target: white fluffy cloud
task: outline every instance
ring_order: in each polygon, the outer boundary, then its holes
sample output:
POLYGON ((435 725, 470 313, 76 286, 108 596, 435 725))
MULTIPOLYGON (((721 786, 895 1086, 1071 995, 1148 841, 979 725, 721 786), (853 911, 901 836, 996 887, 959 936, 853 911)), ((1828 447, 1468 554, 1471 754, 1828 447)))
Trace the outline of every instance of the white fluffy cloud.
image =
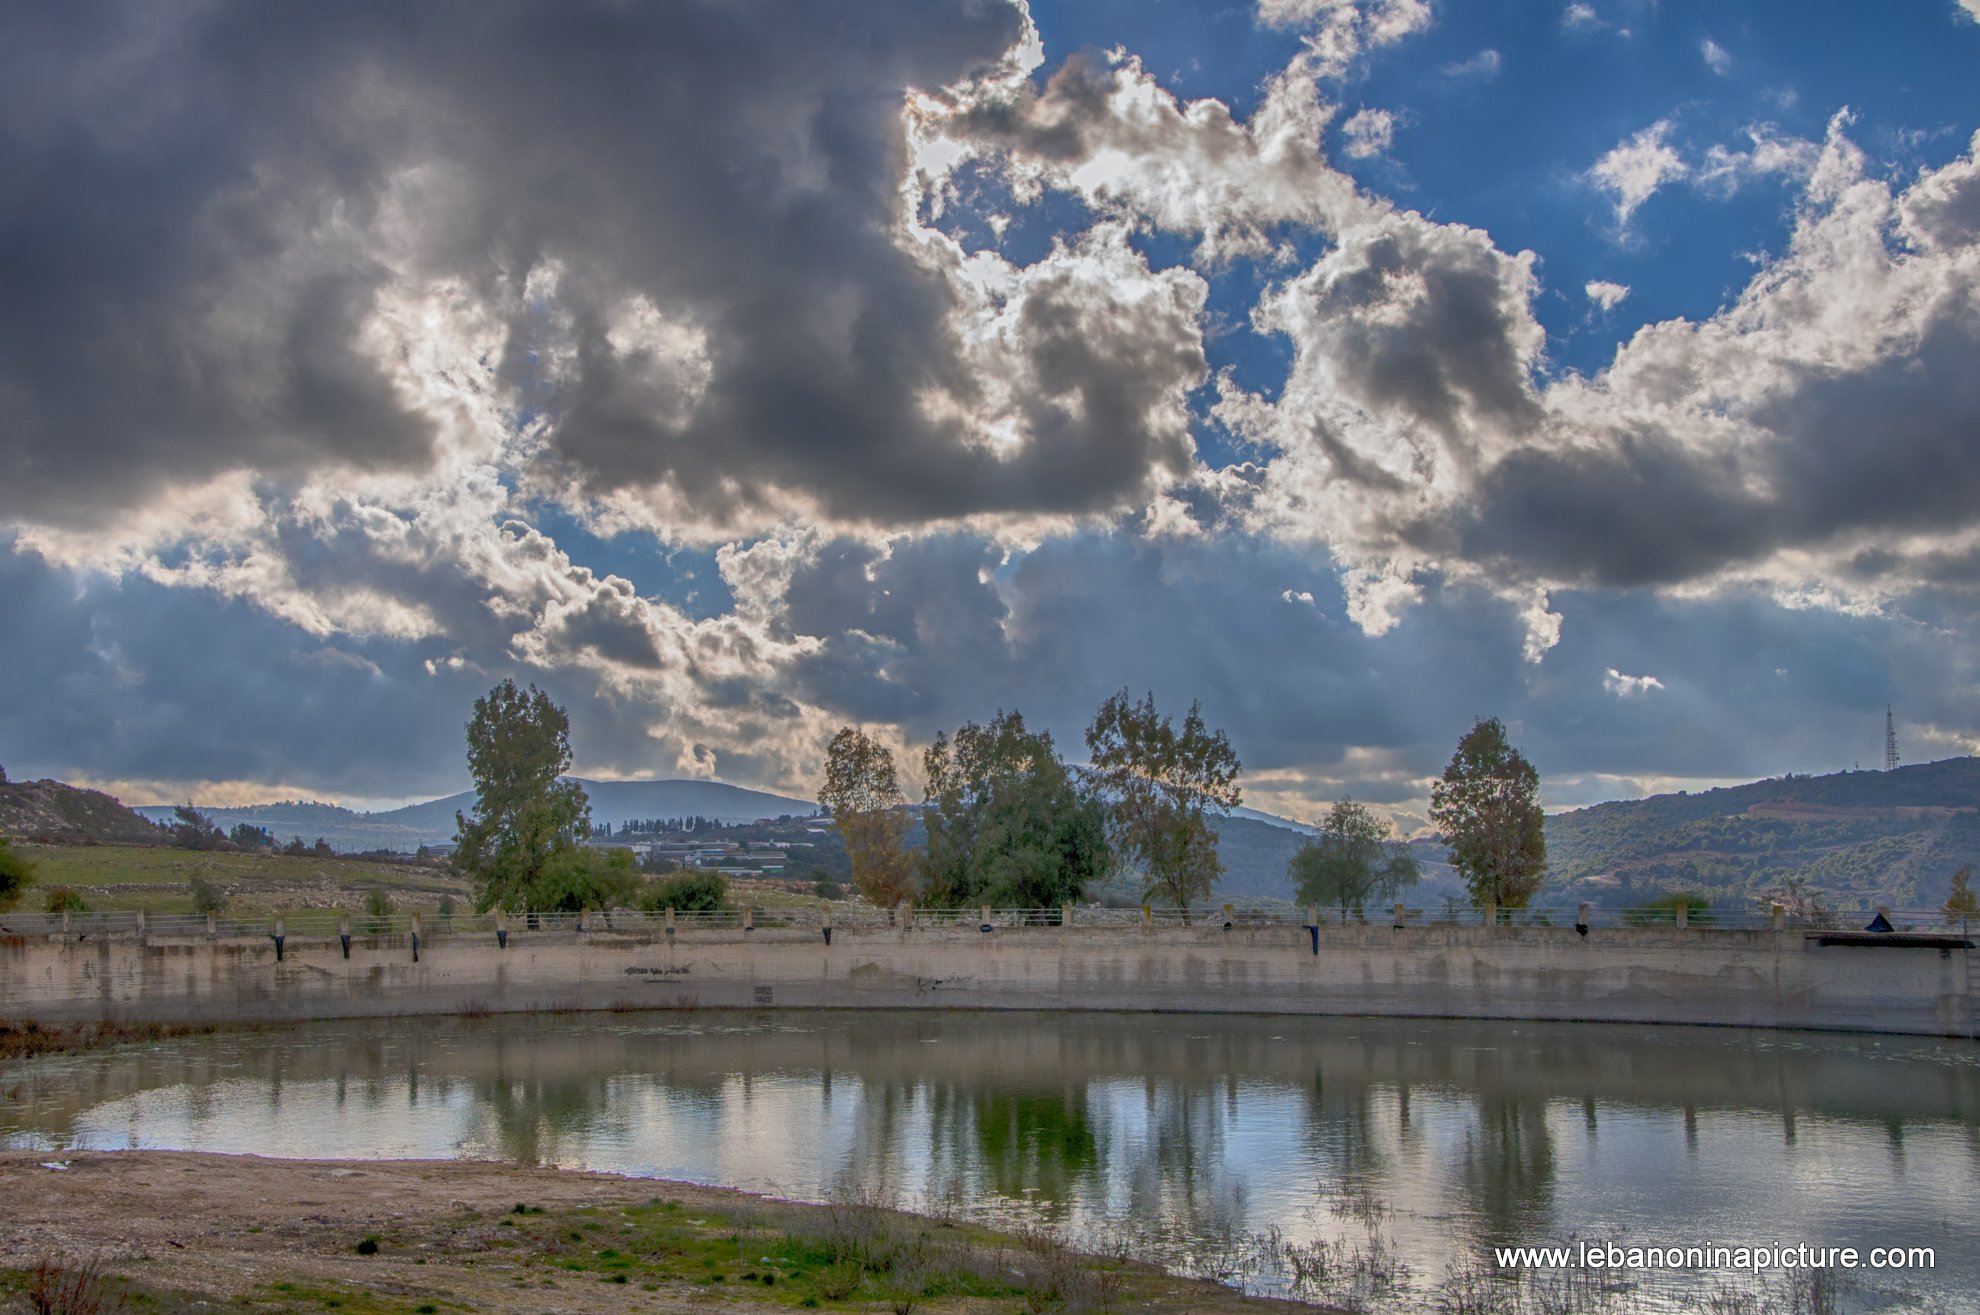
POLYGON ((1722 77, 1729 76, 1734 62, 1731 54, 1712 38, 1708 37, 1701 42, 1700 53, 1702 59, 1712 71, 1722 77))
POLYGON ((1370 158, 1385 154, 1393 145, 1395 118, 1390 111, 1374 108, 1363 108, 1348 118, 1342 125, 1343 153, 1352 158, 1370 158))
POLYGON ((1665 689, 1663 682, 1654 676, 1639 676, 1623 674, 1614 667, 1606 668, 1603 678, 1603 688, 1620 698, 1626 699, 1643 697, 1653 691, 1665 689))
POLYGON ((1628 285, 1606 280, 1592 280, 1585 283, 1584 291, 1589 300, 1605 312, 1612 310, 1629 296, 1631 290, 1628 285))
POLYGON ((1662 119, 1641 130, 1602 156, 1587 173, 1591 182, 1614 195, 1616 220, 1619 228, 1626 228, 1637 209, 1667 183, 1687 176, 1691 169, 1667 140, 1673 126, 1672 120, 1662 119))

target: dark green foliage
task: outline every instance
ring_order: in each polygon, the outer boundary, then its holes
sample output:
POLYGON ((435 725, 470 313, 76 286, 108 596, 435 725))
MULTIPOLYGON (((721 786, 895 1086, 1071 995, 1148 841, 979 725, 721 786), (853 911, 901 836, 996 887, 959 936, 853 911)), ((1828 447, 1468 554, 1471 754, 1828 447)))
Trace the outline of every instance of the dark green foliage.
POLYGON ((473 817, 458 813, 456 863, 478 883, 478 910, 500 907, 509 912, 557 909, 576 899, 580 908, 594 875, 577 842, 587 832, 590 810, 583 790, 562 776, 570 768, 569 725, 566 713, 533 685, 526 694, 506 679, 475 704, 474 715, 467 728, 468 762, 477 794, 473 817))
POLYGON ((999 713, 987 727, 967 722, 952 740, 939 734, 924 756, 927 801, 922 815, 928 840, 922 860, 925 900, 933 907, 960 907, 985 904, 1014 908, 1054 908, 1080 899, 1089 884, 1105 881, 1112 864, 1103 805, 1060 759, 1049 733, 1026 731, 1020 712, 999 713))
POLYGON ((650 884, 640 901, 641 906, 653 912, 671 908, 679 912, 716 912, 726 908, 727 878, 717 871, 683 869, 650 884))
POLYGON ((0 838, 0 911, 8 910, 15 906, 34 882, 33 865, 10 848, 4 838, 0 838))
POLYGON ((366 894, 364 901, 364 912, 368 917, 376 919, 389 918, 393 911, 393 905, 389 894, 382 885, 375 885, 366 894))
POLYGON ((528 908, 545 912, 571 912, 629 907, 639 900, 640 880, 637 864, 630 849, 575 846, 553 853, 539 873, 528 908))
POLYGON ((214 885, 201 875, 195 875, 188 881, 194 912, 202 914, 217 914, 225 910, 225 897, 214 885))
POLYGON ((66 913, 82 913, 90 911, 90 906, 80 893, 67 886, 53 886, 45 892, 44 905, 45 911, 52 914, 66 913))
POLYGON ((911 895, 914 865, 906 849, 908 819, 891 752, 883 743, 850 725, 837 732, 828 746, 825 779, 817 797, 821 808, 829 811, 850 860, 852 881, 862 894, 876 906, 891 907, 911 895))
POLYGON ((227 842, 226 836, 211 820, 187 804, 174 807, 176 822, 169 827, 173 842, 179 848, 210 851, 222 848, 227 842))
POLYGON ((1478 720, 1460 741, 1446 771, 1432 789, 1431 821, 1443 832, 1453 866, 1463 876, 1477 906, 1524 907, 1541 884, 1547 867, 1544 815, 1538 801, 1538 773, 1508 741, 1502 723, 1492 718, 1478 720))
POLYGON ((1689 927, 1708 926, 1714 921, 1708 899, 1700 894, 1680 891, 1665 894, 1640 905, 1624 909, 1624 921, 1633 926, 1675 926, 1679 908, 1685 909, 1689 927))
POLYGON ((1179 731, 1169 719, 1158 715, 1151 694, 1134 704, 1125 688, 1105 701, 1085 735, 1091 758, 1090 779, 1104 800, 1116 854, 1139 863, 1144 875, 1143 900, 1158 898, 1181 909, 1210 894, 1222 869, 1217 853, 1217 835, 1209 818, 1227 813, 1242 801, 1237 781, 1242 767, 1224 732, 1208 730, 1197 705, 1193 703, 1179 731))
POLYGON ((228 839, 234 844, 245 850, 255 850, 268 846, 271 842, 267 831, 245 822, 236 824, 228 834, 228 839))
POLYGON ((1378 821, 1365 807, 1345 798, 1334 805, 1313 838, 1294 855, 1287 868, 1300 903, 1337 908, 1344 924, 1350 911, 1362 912, 1368 899, 1387 898, 1416 883, 1420 876, 1417 862, 1407 845, 1390 837, 1390 827, 1378 821))

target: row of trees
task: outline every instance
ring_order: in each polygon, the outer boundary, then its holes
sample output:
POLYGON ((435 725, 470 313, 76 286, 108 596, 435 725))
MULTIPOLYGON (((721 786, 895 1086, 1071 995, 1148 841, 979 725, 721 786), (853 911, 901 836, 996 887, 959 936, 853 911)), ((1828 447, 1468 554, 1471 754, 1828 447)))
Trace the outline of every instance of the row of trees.
POLYGON ((1240 763, 1223 731, 1210 729, 1194 704, 1179 724, 1159 713, 1151 694, 1135 702, 1124 688, 1103 704, 1085 734, 1091 766, 1081 769, 1065 764, 1049 732, 1030 730, 1019 711, 999 712, 988 725, 966 722, 952 737, 941 733, 923 754, 925 847, 917 857, 906 850, 910 818, 891 753, 884 744, 852 726, 840 730, 830 743, 819 804, 831 814, 847 849, 855 886, 872 902, 890 905, 913 897, 937 905, 1048 908, 1076 900, 1129 864, 1142 876, 1142 898, 1182 906, 1209 894, 1221 870, 1210 820, 1240 803, 1240 763))
MULTIPOLYGON (((1213 821, 1239 804, 1241 763, 1223 731, 1210 728, 1194 704, 1179 723, 1124 689, 1104 701, 1085 733, 1089 766, 1068 766, 1048 732, 1031 730, 1015 709, 938 736, 923 754, 925 847, 910 852, 911 816, 891 753, 882 742, 851 726, 830 741, 819 799, 843 837, 856 887, 871 902, 888 906, 911 899, 947 906, 1058 907, 1125 870, 1138 874, 1142 899, 1182 908, 1210 896, 1221 870, 1213 821)), ((477 702, 467 730, 468 762, 477 789, 473 813, 458 813, 456 862, 479 883, 479 908, 555 910, 593 907, 628 895, 638 880, 629 851, 586 848, 590 805, 582 788, 566 777, 571 761, 568 717, 542 691, 505 680, 477 702)), ((1433 792, 1431 813, 1479 904, 1524 905, 1546 868, 1535 772, 1493 719, 1479 721, 1464 738, 1433 792)), ((1416 862, 1364 805, 1343 799, 1291 863, 1300 899, 1349 912, 1417 880, 1416 862)))

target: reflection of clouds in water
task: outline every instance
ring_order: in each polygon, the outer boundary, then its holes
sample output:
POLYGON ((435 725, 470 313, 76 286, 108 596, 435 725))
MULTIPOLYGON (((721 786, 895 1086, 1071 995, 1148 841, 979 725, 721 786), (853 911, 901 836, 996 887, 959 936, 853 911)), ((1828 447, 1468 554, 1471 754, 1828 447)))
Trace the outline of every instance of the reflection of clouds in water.
POLYGON ((0 1107, 0 1140, 14 1147, 168 1147, 295 1156, 478 1156, 724 1183, 818 1200, 841 1191, 1001 1220, 1046 1223, 1092 1240, 1128 1227, 1142 1251, 1180 1266, 1199 1262, 1226 1238, 1280 1229, 1289 1241, 1365 1245, 1372 1229, 1393 1242, 1426 1294, 1447 1266, 1492 1240, 1532 1242, 1574 1234, 1654 1241, 1745 1239, 1869 1245, 1897 1240, 1941 1247, 1940 1283, 1980 1269, 1974 1241, 1948 1232, 1946 1205, 1980 1193, 1980 1075, 1963 1050, 1888 1042, 1867 1058, 1852 1038, 1740 1038, 1667 1030, 1313 1020, 1288 1037, 1284 1020, 1128 1018, 875 1015, 828 1019, 800 1028, 727 1018, 338 1024, 261 1037, 219 1035, 81 1057, 37 1069, 16 1103, 0 1107))

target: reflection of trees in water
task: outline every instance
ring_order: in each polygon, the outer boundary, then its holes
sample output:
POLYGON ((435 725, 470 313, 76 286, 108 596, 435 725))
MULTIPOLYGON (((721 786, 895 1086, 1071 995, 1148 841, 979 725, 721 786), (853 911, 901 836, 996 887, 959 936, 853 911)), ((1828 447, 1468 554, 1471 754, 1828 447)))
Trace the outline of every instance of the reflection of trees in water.
POLYGON ((1521 1245, 1551 1234, 1557 1170, 1556 1155, 1543 1101, 1483 1096, 1477 1102, 1477 1124, 1465 1137, 1460 1183, 1479 1222, 1481 1244, 1521 1245))
POLYGON ((1091 1177, 1100 1164, 1099 1148, 1087 1112, 1084 1093, 1023 1093, 991 1092, 977 1099, 975 1110, 976 1133, 986 1188, 1008 1197, 1031 1192, 1046 1203, 1064 1203, 1079 1184, 1091 1177))

